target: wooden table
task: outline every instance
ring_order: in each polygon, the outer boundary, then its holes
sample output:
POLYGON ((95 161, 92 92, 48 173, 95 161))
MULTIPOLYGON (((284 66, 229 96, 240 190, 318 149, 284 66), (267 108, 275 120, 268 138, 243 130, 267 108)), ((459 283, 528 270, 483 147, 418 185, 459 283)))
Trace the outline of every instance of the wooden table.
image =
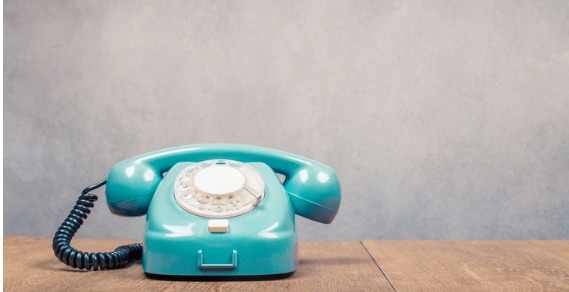
MULTIPOLYGON (((160 291, 165 290, 182 291, 254 291, 288 291, 292 290, 317 291, 404 291, 423 290, 427 291, 534 290, 569 290, 569 241, 395 241, 375 240, 353 241, 300 241, 300 266, 292 276, 285 279, 265 281, 172 281, 145 278, 140 261, 122 269, 96 272, 76 270, 62 264, 53 255, 50 238, 6 236, 4 240, 4 290, 9 291, 68 291, 72 290, 91 291, 160 291)), ((77 239, 72 242, 76 248, 95 251, 113 250, 115 246, 133 242, 129 240, 105 240, 77 239)))

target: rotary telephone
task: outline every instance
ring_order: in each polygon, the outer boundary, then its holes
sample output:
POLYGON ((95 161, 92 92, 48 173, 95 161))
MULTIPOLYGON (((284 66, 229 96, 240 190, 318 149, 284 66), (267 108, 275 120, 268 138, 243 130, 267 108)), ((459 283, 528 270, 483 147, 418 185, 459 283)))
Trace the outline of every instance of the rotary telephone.
POLYGON ((69 215, 57 231, 53 240, 53 249, 57 258, 64 263, 75 268, 90 270, 105 270, 119 268, 134 260, 142 259, 143 269, 147 275, 190 276, 251 276, 292 274, 298 265, 297 251, 298 247, 295 229, 295 214, 318 222, 330 224, 338 212, 341 200, 340 184, 334 171, 329 167, 312 160, 286 152, 254 146, 226 144, 206 145, 191 145, 161 150, 132 158, 118 163, 112 167, 107 179, 86 188, 82 193, 69 215), (97 199, 96 195, 89 193, 105 184, 108 207, 112 213, 123 216, 140 216, 146 214, 146 228, 144 244, 139 243, 120 246, 111 252, 82 252, 71 247, 70 241, 83 223, 97 199), (279 180, 277 173, 285 176, 284 183, 279 180))

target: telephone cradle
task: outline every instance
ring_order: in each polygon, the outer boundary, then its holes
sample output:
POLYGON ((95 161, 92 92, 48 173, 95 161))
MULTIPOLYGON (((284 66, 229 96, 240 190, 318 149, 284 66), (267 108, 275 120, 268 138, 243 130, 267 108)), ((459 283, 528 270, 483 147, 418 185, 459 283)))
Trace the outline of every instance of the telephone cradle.
POLYGON ((246 276, 287 275, 295 271, 298 265, 298 248, 294 214, 329 225, 337 214, 341 200, 340 184, 334 171, 329 167, 315 161, 286 152, 255 146, 227 144, 211 144, 206 145, 190 145, 156 151, 120 162, 112 167, 106 180, 85 189, 71 212, 56 233, 53 242, 54 253, 63 263, 76 268, 91 270, 102 270, 122 267, 132 260, 142 259, 143 269, 147 275, 182 276, 246 276), (79 251, 70 246, 70 241, 85 220, 97 197, 89 192, 106 184, 107 204, 112 213, 123 216, 146 216, 144 243, 121 246, 112 252, 92 253, 79 251), (285 178, 282 183, 277 174, 282 174, 285 178))

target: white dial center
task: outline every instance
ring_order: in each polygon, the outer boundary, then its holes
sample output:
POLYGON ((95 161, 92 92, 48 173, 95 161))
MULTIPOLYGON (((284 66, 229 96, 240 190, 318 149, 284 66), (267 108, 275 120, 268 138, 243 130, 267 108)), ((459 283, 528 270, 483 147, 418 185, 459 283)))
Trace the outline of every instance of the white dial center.
POLYGON ((219 166, 215 165, 203 169, 197 172, 194 179, 195 186, 202 192, 212 195, 225 195, 242 190, 245 183, 245 176, 238 170, 232 167, 223 165, 219 166))

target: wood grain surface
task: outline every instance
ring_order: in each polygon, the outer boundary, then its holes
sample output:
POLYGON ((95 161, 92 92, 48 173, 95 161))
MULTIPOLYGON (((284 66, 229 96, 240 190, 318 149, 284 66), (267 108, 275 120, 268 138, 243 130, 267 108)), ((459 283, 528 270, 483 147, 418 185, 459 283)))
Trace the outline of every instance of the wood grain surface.
POLYGON ((390 282, 397 291, 500 291, 569 291, 569 241, 382 241, 368 240, 362 242, 390 282))
MULTIPOLYGON (((300 241, 300 267, 292 276, 284 279, 259 281, 178 281, 149 279, 144 275, 140 261, 118 270, 93 272, 73 269, 62 264, 53 255, 50 238, 7 236, 4 240, 4 290, 9 291, 103 291, 111 290, 170 291, 384 291, 541 291, 569 291, 569 241, 380 241, 376 240, 356 241, 300 241)), ((78 239, 73 241, 75 248, 91 251, 112 251, 116 246, 133 242, 128 240, 108 240, 78 239)))
MULTIPOLYGON (((51 238, 5 236, 4 241, 4 290, 9 291, 162 291, 321 291, 392 291, 392 288, 363 246, 360 241, 301 241, 299 247, 300 267, 291 277, 279 280, 257 281, 225 281, 221 282, 156 280, 147 278, 143 272, 140 260, 122 269, 107 271, 82 271, 65 266, 54 256, 51 247, 51 238)), ((116 246, 134 242, 127 240, 107 240, 77 239, 72 242, 74 247, 87 251, 112 251, 116 246)))

